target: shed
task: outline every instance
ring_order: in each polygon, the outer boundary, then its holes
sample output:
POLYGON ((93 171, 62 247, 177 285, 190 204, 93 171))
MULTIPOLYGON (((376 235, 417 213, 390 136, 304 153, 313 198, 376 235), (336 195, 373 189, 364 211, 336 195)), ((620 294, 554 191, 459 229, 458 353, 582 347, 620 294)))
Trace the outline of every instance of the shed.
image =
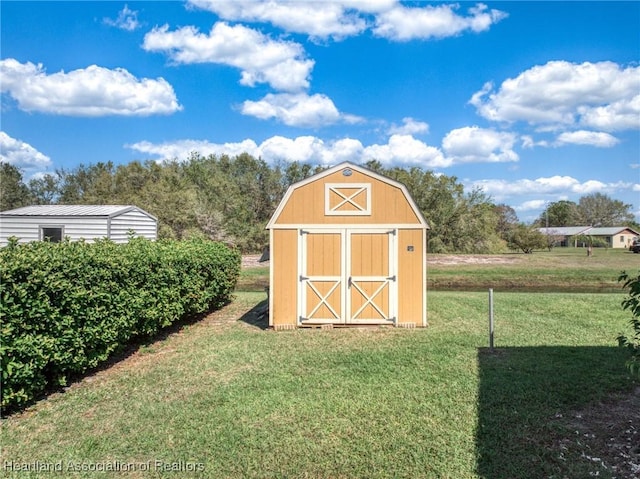
POLYGON ((289 329, 302 326, 381 324, 407 327, 426 326, 426 249, 428 225, 404 185, 360 166, 343 163, 290 186, 267 225, 270 235, 269 325, 275 329, 289 329))
POLYGON ((88 242, 101 238, 106 238, 118 243, 126 243, 131 232, 136 236, 140 236, 153 240, 157 239, 157 218, 136 206, 108 205, 36 205, 0 212, 0 246, 7 246, 9 238, 15 236, 20 243, 43 240, 47 238, 53 242, 57 242, 66 237, 73 241, 83 239, 88 242))

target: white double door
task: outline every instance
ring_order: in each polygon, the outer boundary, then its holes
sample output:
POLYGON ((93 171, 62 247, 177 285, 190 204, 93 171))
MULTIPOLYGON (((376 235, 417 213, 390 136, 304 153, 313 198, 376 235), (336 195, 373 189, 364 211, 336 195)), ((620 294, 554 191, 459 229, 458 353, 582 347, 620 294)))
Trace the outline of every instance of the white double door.
POLYGON ((300 230, 298 249, 299 253, 298 262, 299 277, 298 292, 298 315, 300 323, 367 324, 394 323, 396 318, 397 304, 397 275, 395 268, 397 261, 396 229, 332 229, 323 230, 300 230))

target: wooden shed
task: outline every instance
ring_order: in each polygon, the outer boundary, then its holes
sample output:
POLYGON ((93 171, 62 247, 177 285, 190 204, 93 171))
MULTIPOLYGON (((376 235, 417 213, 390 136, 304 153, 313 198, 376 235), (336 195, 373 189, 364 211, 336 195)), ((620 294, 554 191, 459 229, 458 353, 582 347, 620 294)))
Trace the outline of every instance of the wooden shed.
POLYGON ((0 246, 7 246, 9 237, 17 237, 20 243, 47 239, 53 242, 57 242, 67 237, 73 241, 83 239, 88 242, 101 238, 106 238, 118 243, 124 243, 128 241, 130 233, 153 240, 157 239, 157 219, 153 216, 136 206, 106 205, 36 205, 0 212, 0 246))
POLYGON ((405 327, 426 326, 426 246, 428 225, 404 185, 362 167, 347 163, 343 163, 290 186, 267 226, 270 231, 270 263, 269 324, 274 330, 328 324, 337 325, 386 324, 405 327))

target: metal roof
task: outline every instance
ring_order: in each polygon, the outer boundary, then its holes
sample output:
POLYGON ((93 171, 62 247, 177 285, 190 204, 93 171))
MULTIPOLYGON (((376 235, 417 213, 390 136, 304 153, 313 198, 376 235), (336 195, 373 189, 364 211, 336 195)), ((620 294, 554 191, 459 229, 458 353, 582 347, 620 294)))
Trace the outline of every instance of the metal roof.
POLYGON ((6 211, 0 213, 1 216, 97 216, 112 217, 124 213, 133 209, 141 210, 133 205, 33 205, 6 211))
POLYGON ((559 227, 539 228, 539 231, 546 235, 547 234, 557 236, 573 236, 582 234, 592 236, 613 236, 623 231, 628 230, 636 235, 640 234, 631 228, 623 226, 611 227, 596 227, 596 228, 588 226, 577 226, 573 227, 559 227))
POLYGON ((559 227, 539 228, 539 231, 546 235, 565 236, 573 236, 578 235, 585 232, 591 228, 590 226, 573 226, 571 227, 559 227))
POLYGON ((601 236, 613 236, 622 232, 628 230, 634 234, 639 234, 631 228, 622 226, 616 227, 603 227, 593 228, 588 231, 588 235, 601 236))

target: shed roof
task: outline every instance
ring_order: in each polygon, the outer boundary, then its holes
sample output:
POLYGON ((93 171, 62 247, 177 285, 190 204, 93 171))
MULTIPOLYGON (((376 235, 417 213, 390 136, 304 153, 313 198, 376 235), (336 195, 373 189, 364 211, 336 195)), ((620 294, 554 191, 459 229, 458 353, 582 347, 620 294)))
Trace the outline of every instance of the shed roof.
POLYGON ((429 230, 429 226, 422 213, 409 193, 405 185, 397 181, 377 173, 367 168, 353 164, 349 162, 344 162, 291 185, 288 189, 266 227, 266 229, 271 229, 277 221, 284 207, 289 200, 295 190, 308 184, 333 174, 345 168, 348 168, 400 189, 416 216, 420 225, 429 230))
POLYGON ((133 205, 33 205, 0 212, 0 216, 81 216, 104 217, 113 217, 134 210, 140 211, 153 219, 158 219, 145 211, 133 205))

